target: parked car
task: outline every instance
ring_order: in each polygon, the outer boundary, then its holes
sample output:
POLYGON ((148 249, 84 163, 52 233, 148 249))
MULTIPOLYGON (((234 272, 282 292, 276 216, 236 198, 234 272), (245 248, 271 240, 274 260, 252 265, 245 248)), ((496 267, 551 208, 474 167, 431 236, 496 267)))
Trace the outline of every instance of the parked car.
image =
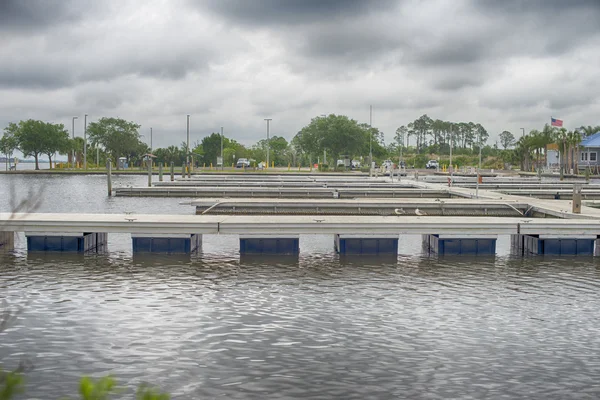
POLYGON ((439 168, 439 164, 437 160, 429 160, 426 165, 426 169, 437 169, 439 168))
POLYGON ((246 168, 250 167, 250 162, 248 159, 244 158, 239 158, 236 164, 236 168, 246 168))

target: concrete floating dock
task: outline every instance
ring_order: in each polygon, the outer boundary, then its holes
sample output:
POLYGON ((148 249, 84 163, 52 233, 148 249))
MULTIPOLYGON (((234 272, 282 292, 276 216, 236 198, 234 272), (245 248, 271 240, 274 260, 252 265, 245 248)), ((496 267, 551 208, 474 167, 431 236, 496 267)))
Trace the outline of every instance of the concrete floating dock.
POLYGON ((371 253, 382 254, 392 251, 400 235, 409 234, 429 235, 438 254, 485 254, 492 251, 491 235, 527 235, 543 241, 543 253, 538 250, 536 254, 568 254, 575 241, 577 255, 588 255, 600 233, 600 219, 594 218, 580 219, 549 219, 498 217, 401 216, 302 216, 172 215, 92 214, 33 214, 0 214, 0 228, 2 232, 26 232, 30 251, 69 251, 84 252, 106 242, 106 233, 131 233, 134 240, 134 252, 190 252, 200 245, 200 234, 230 234, 241 235, 246 242, 240 243, 242 252, 262 254, 298 252, 297 236, 304 234, 327 234, 338 235, 337 251, 348 253, 363 254, 371 253), (560 250, 551 250, 556 243, 555 239, 560 239, 560 250), (81 232, 96 232, 89 235, 81 232), (253 242, 249 239, 260 239, 253 242))
POLYGON ((352 188, 330 188, 316 187, 312 188, 292 187, 271 188, 267 187, 164 187, 144 187, 118 188, 114 189, 115 196, 128 197, 174 197, 211 198, 219 197, 240 198, 439 198, 462 197, 443 190, 439 190, 415 188, 374 187, 352 188))
POLYGON ((394 200, 386 199, 201 199, 180 203, 195 206, 197 214, 258 215, 385 215, 391 216, 406 215, 416 215, 417 209, 429 216, 499 216, 516 217, 523 216, 530 207, 527 203, 506 200, 458 199, 421 199, 417 201, 409 199, 398 199, 394 200))

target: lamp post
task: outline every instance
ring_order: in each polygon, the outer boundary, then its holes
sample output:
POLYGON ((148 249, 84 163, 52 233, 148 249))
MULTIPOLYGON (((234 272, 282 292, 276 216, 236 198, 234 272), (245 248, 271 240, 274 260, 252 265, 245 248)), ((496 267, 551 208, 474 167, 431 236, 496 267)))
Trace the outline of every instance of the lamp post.
MULTIPOLYGON (((71 167, 74 168, 75 164, 75 149, 73 146, 72 153, 72 163, 71 167)), ((76 116, 73 117, 72 118, 72 138, 74 141, 74 121, 79 118, 76 116)))
POLYGON ((267 122, 266 126, 267 142, 267 168, 269 168, 270 156, 270 150, 269 135, 270 121, 273 119, 271 118, 265 118, 266 123, 267 122))
POLYGON ((369 148, 370 149, 369 154, 369 161, 370 165, 369 166, 370 175, 371 177, 372 173, 371 171, 373 166, 372 157, 372 105, 370 105, 370 110, 369 129, 370 133, 369 148))
POLYGON ((453 141, 453 125, 451 125, 450 128, 450 150, 449 161, 450 167, 450 181, 452 185, 453 169, 452 159, 453 141))
POLYGON ((187 114, 187 126, 186 130, 187 134, 186 149, 186 167, 189 168, 189 157, 190 135, 189 131, 190 123, 190 114, 187 114))
POLYGON ((223 149, 223 127, 221 127, 221 135, 220 140, 221 138, 220 145, 220 149, 221 165, 221 169, 223 172, 224 166, 223 149))
POLYGON ((479 198, 478 194, 479 190, 480 171, 481 169, 482 150, 481 133, 480 131, 479 133, 479 141, 478 139, 479 145, 479 162, 477 172, 476 194, 476 198, 479 198))
POLYGON ((85 114, 84 117, 84 169, 88 170, 87 169, 87 116, 89 115, 85 114))

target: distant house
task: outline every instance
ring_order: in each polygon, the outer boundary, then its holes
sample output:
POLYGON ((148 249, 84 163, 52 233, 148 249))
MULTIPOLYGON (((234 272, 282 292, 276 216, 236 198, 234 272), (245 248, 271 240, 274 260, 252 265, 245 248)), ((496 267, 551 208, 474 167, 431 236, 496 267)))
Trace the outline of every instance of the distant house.
POLYGON ((596 167, 600 166, 600 161, 599 157, 600 149, 600 131, 594 134, 587 137, 581 142, 579 146, 579 150, 578 159, 579 169, 584 169, 590 167, 596 167))

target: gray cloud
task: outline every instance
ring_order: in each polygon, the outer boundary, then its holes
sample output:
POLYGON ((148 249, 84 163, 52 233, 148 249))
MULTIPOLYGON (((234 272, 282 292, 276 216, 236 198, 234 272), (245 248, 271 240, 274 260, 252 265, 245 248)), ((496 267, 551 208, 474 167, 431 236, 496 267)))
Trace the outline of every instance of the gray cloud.
POLYGON ((393 7, 397 4, 397 0, 267 0, 256 1, 236 0, 190 0, 191 3, 202 9, 207 9, 222 17, 241 23, 256 26, 261 26, 291 24, 311 24, 316 21, 329 20, 333 18, 357 17, 374 12, 386 11, 393 7))
POLYGON ((71 115, 120 116, 154 128, 154 146, 178 144, 184 139, 185 115, 191 113, 194 140, 225 126, 226 134, 249 145, 264 136, 264 117, 273 117, 272 133, 290 138, 317 114, 340 113, 365 123, 370 105, 374 106, 374 123, 387 134, 427 112, 432 118, 479 121, 491 132, 541 126, 550 115, 561 116, 567 125, 600 124, 600 87, 596 76, 600 65, 600 0, 427 0, 106 0, 98 3, 91 0, 0 0, 0 126, 16 119, 39 118, 68 124, 71 115))
POLYGON ((95 2, 87 0, 0 0, 0 31, 17 31, 23 34, 29 34, 33 32, 40 32, 50 27, 74 22, 82 19, 86 13, 98 11, 99 6, 95 2))

